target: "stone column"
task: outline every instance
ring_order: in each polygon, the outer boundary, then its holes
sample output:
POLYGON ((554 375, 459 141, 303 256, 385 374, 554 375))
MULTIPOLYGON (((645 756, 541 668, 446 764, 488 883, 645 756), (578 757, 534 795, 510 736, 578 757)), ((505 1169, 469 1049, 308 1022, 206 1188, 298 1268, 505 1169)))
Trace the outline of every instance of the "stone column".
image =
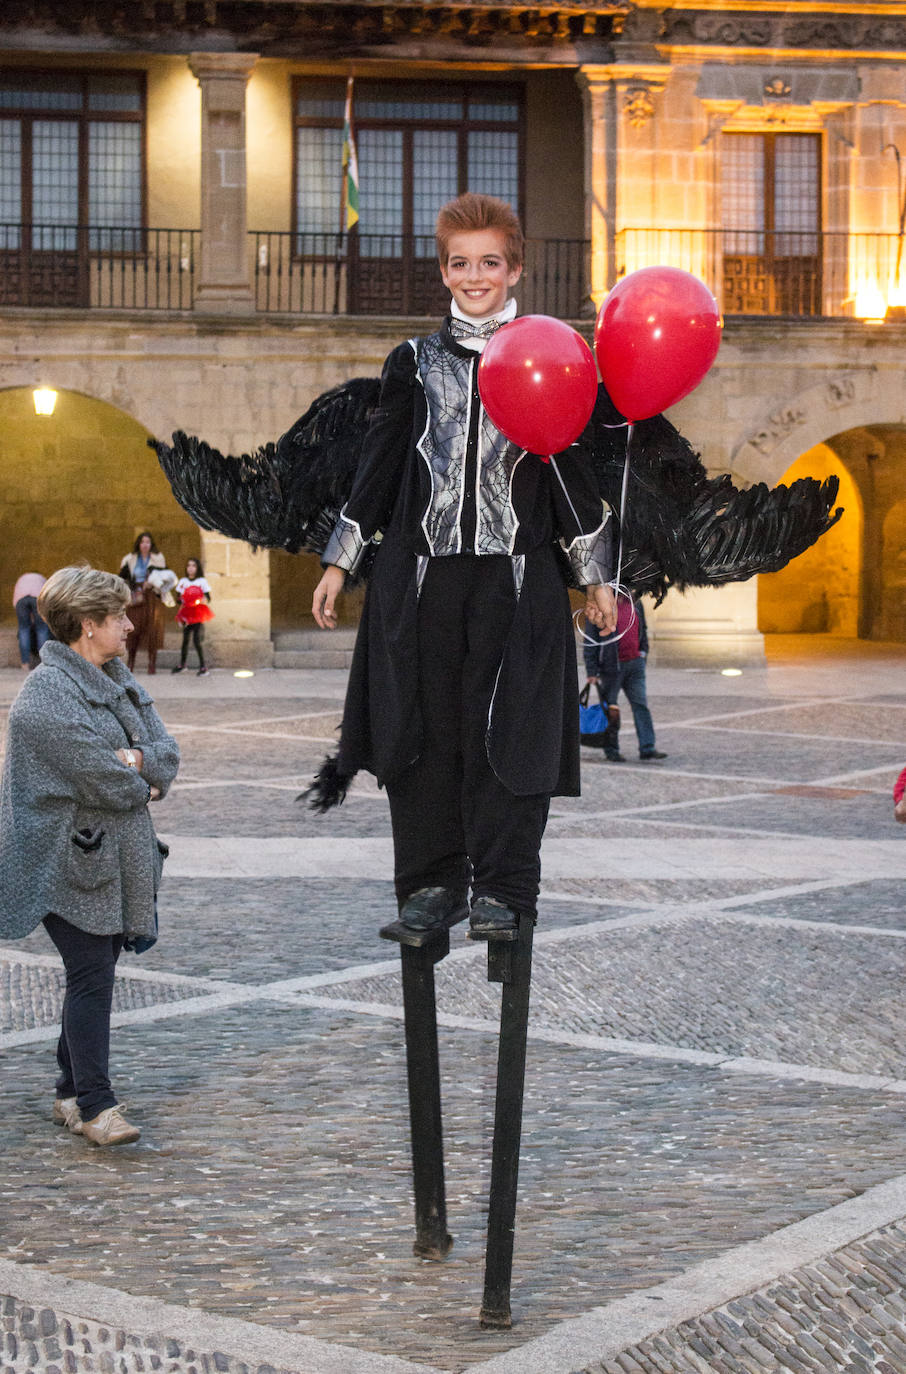
POLYGON ((682 595, 672 590, 658 609, 646 609, 651 641, 651 659, 653 666, 723 668, 764 666, 764 639, 757 627, 757 578, 720 587, 692 588, 682 595))
POLYGON ((616 90, 612 67, 583 66, 576 74, 583 95, 585 170, 585 239, 591 244, 588 274, 589 294, 597 311, 608 290, 615 284, 616 276, 617 121, 616 90))
POLYGON ((210 584, 215 617, 207 626, 207 640, 212 647, 211 662, 218 667, 268 667, 273 665, 273 648, 270 636, 270 600, 269 555, 265 549, 255 552, 244 542, 230 539, 216 532, 201 530, 201 555, 206 577, 210 584))
POLYGON ((255 310, 247 238, 245 104, 247 81, 257 61, 257 54, 237 53, 192 53, 188 65, 200 84, 202 99, 201 182, 201 264, 199 284, 194 303, 195 310, 221 314, 247 314, 255 310))

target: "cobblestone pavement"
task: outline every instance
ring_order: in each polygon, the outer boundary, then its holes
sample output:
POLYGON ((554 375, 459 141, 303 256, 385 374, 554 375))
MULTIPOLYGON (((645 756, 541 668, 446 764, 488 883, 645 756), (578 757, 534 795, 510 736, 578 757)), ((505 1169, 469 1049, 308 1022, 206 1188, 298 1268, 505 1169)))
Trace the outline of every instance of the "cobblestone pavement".
MULTIPOLYGON (((906 1373, 906 1008, 903 1003, 905 835, 891 820, 890 785, 906 758, 906 704, 899 656, 821 657, 791 642, 769 666, 730 680, 715 673, 652 669, 649 685, 663 763, 638 763, 627 710, 621 766, 584 750, 583 798, 554 801, 544 849, 544 884, 535 953, 510 1332, 479 1329, 499 1004, 482 947, 467 943, 459 926, 437 978, 451 1256, 441 1265, 415 1259, 398 956, 376 933, 393 912, 388 807, 371 778, 359 778, 344 807, 323 819, 295 801, 335 735, 345 681, 340 671, 161 677, 148 682, 184 753, 180 779, 155 816, 172 849, 160 901, 161 941, 147 955, 122 959, 115 995, 112 1068, 116 1088, 144 1132, 138 1145, 102 1152, 52 1125, 53 1053, 63 988, 59 961, 43 932, 0 946, 0 1035, 5 1091, 0 1140, 0 1373, 355 1374, 482 1370, 490 1374, 718 1374, 777 1370, 906 1373)), ((10 702, 20 677, 0 672, 0 702, 10 702)))

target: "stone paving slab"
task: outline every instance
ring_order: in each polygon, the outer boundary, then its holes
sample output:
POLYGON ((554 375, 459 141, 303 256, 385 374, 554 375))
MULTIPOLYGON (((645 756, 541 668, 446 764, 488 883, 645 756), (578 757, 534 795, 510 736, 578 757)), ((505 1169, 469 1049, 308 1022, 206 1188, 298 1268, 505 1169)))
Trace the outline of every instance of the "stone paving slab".
POLYGON ((154 809, 155 825, 159 831, 189 837, 197 834, 218 839, 238 835, 246 837, 294 837, 313 838, 347 836, 364 837, 386 835, 389 829, 389 812, 384 795, 361 800, 360 796, 333 810, 329 817, 321 816, 296 799, 310 784, 319 761, 311 759, 308 768, 294 755, 291 765, 299 770, 292 774, 284 773, 280 783, 268 786, 249 778, 242 786, 226 785, 195 787, 187 785, 178 786, 154 809))
MULTIPOLYGON (((811 931, 777 924, 748 924, 737 915, 735 919, 689 919, 668 926, 655 920, 641 927, 579 934, 569 942, 535 944, 530 1027, 571 1031, 838 1070, 906 1078, 906 1047, 903 1043, 902 984, 906 945, 903 940, 874 938, 815 924, 811 931), (846 1000, 834 984, 834 971, 846 963, 846 1000)), ((467 953, 455 961, 444 961, 435 972, 440 1011, 490 1020, 497 1016, 498 989, 486 983, 483 962, 467 953)), ((373 1003, 397 1002, 399 995, 394 976, 364 978, 344 986, 343 997, 373 1003)))
POLYGON ((801 704, 788 701, 782 711, 774 710, 732 716, 719 721, 707 719, 699 725, 692 725, 688 728, 700 728, 705 732, 712 730, 753 732, 775 734, 809 735, 832 742, 849 742, 856 739, 880 743, 892 743, 906 750, 906 704, 901 701, 876 703, 836 701, 831 704, 801 704))
MULTIPOLYGON (((706 803, 689 810, 685 815, 703 825, 718 825, 732 829, 735 825, 752 830, 778 830, 778 818, 782 814, 782 829, 788 835, 799 835, 805 838, 838 836, 845 841, 858 836, 870 842, 889 832, 892 804, 888 796, 854 792, 849 796, 830 799, 819 796, 798 796, 784 803, 782 813, 777 791, 770 795, 752 796, 742 800, 727 800, 714 805, 706 803)), ((655 813, 650 813, 654 822, 660 817, 655 813)))
POLYGON ((792 749, 790 737, 760 734, 741 730, 704 730, 683 732, 683 727, 671 727, 658 737, 658 744, 669 753, 669 768, 728 774, 732 776, 782 780, 788 783, 813 781, 831 773, 840 773, 884 765, 892 767, 902 752, 896 745, 881 743, 867 744, 798 737, 792 749))
MULTIPOLYGON (((147 681, 184 747, 182 781, 156 812, 158 827, 178 840, 161 897, 162 942, 141 960, 126 960, 113 1046, 114 1082, 145 1132, 139 1146, 105 1154, 50 1126, 55 1010, 33 1016, 39 1041, 0 1035, 10 1102, 0 1125, 0 1259, 13 1300, 1 1315, 7 1329, 79 1319, 107 1357, 153 1363, 150 1335, 164 1338, 167 1374, 252 1370, 326 1374, 412 1369, 569 1374, 662 1336, 687 1358, 698 1333, 669 1334, 784 1274, 788 1231, 814 1226, 886 1187, 904 1167, 902 944, 897 905, 906 859, 887 793, 902 763, 898 724, 900 663, 861 665, 876 690, 873 704, 844 699, 853 674, 797 667, 722 681, 717 674, 652 670, 652 704, 666 763, 609 767, 584 750, 585 797, 554 801, 537 946, 511 1333, 480 1333, 475 1320, 482 1279, 498 992, 486 983, 482 951, 461 941, 438 971, 452 1257, 440 1266, 414 1260, 398 960, 376 936, 375 911, 392 905, 386 800, 366 775, 327 824, 295 805, 294 794, 329 747, 345 674, 261 673, 244 685, 221 673, 199 681, 166 675, 147 681), (655 1295, 704 1265, 713 1276, 680 1315, 655 1295), (738 1255, 776 1239, 775 1261, 758 1283, 736 1278, 738 1255), (615 1349, 603 1332, 624 1302, 650 1317, 615 1349), (196 862, 208 843, 256 875, 239 878, 196 862), (124 1314, 143 1297, 170 1312, 131 1326, 124 1314), (61 1295, 75 1272, 97 1286, 70 1308, 61 1295), (592 1333, 592 1346, 572 1342, 573 1323, 592 1333), (293 877, 292 855, 304 853, 307 877, 293 877)), ((56 982, 31 974, 7 994, 19 1017, 56 982)), ((897 1255, 888 1247, 871 1261, 900 1289, 897 1255)), ((859 1369, 848 1346, 839 1367, 825 1345, 828 1371, 859 1369)), ((50 951, 42 935, 16 945, 16 951, 50 951)), ((887 1350, 875 1331, 872 1368, 881 1369, 887 1350)), ((805 1285, 795 1292, 808 1311, 821 1297, 805 1285)), ((837 1328, 819 1315, 804 1335, 837 1328)), ((636 745, 627 710, 623 746, 636 745)))
MULTIPOLYGON (((59 1026, 65 988, 65 978, 61 967, 29 964, 14 958, 5 958, 0 946, 0 1032, 21 1031, 41 1026, 59 1026)), ((131 978, 118 978, 114 987, 113 1012, 129 1011, 182 1000, 195 994, 201 995, 209 990, 204 984, 194 985, 187 980, 175 984, 150 982, 131 978)), ((50 944, 49 937, 35 939, 43 953, 50 944)))
MULTIPOLYGON (((642 833, 609 848, 599 837, 550 836, 542 844, 541 861, 546 883, 555 886, 560 879, 604 872, 623 880, 636 877, 674 880, 692 877, 735 881, 742 878, 763 878, 767 887, 781 881, 850 880, 864 875, 867 865, 879 877, 906 876, 906 848, 899 837, 867 841, 851 837, 809 837, 807 844, 778 830, 764 836, 683 838, 651 845, 642 833)), ((339 883, 372 876, 392 869, 392 843, 389 836, 348 838, 333 836, 327 838, 189 837, 160 829, 159 833, 171 848, 166 870, 169 877, 270 879, 276 873, 300 879, 333 877, 339 883)))
POLYGON ((824 1374, 829 1370, 847 1370, 855 1374, 900 1374, 906 1367, 906 1224, 900 1222, 876 1231, 861 1240, 750 1294, 644 1341, 628 1346, 615 1357, 585 1367, 581 1374, 735 1374, 760 1374, 772 1370, 787 1370, 802 1374, 824 1374))
MULTIPOLYGON (((847 924, 876 925, 881 928, 906 930, 906 895, 902 881, 885 879, 870 879, 839 886, 829 886, 819 891, 798 894, 772 900, 770 910, 774 915, 796 919, 847 924)), ((762 907, 754 905, 750 908, 743 904, 738 910, 764 911, 762 907)))
POLYGON ((728 1076, 696 1066, 646 1063, 538 1042, 531 1047, 513 1294, 519 1326, 510 1333, 480 1333, 474 1321, 481 1283, 494 1064, 494 1035, 442 1031, 449 1221, 457 1243, 449 1262, 438 1266, 414 1260, 400 1024, 339 1012, 252 1005, 202 1017, 118 1029, 114 1038, 114 1078, 145 1134, 138 1146, 104 1154, 49 1124, 52 1047, 26 1046, 7 1051, 8 1109, 0 1124, 5 1171, 0 1187, 0 1255, 65 1275, 73 1273, 72 1220, 77 1218, 79 1278, 224 1315, 455 1370, 527 1342, 567 1317, 682 1272, 689 1265, 824 1209, 890 1176, 900 1168, 906 1101, 827 1085, 728 1076))

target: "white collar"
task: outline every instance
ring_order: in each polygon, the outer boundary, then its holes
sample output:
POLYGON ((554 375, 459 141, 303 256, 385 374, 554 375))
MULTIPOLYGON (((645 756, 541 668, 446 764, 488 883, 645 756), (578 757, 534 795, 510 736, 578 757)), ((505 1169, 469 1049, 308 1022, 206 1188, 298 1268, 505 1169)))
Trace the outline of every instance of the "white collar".
POLYGON ((507 323, 515 317, 517 312, 517 304, 515 298, 509 298, 502 310, 479 318, 466 315, 459 309, 454 299, 451 299, 451 308, 450 312, 453 317, 473 325, 479 326, 496 318, 501 324, 507 323))

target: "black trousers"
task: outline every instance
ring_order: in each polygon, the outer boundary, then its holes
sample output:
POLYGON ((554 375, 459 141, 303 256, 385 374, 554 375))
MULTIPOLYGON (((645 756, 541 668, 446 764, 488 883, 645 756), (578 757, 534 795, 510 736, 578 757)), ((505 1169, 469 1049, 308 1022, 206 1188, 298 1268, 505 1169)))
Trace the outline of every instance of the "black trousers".
POLYGON ((94 935, 79 929, 52 912, 44 920, 43 924, 62 958, 66 974, 66 985, 62 1016, 62 1030, 57 1047, 57 1062, 61 1073, 55 1085, 60 1098, 76 1097, 83 1120, 92 1120, 100 1112, 116 1104, 109 1077, 110 1018, 116 965, 123 943, 122 935, 94 935))
POLYGON ((205 628, 203 623, 184 625, 183 629, 180 662, 185 665, 188 654, 190 638, 194 644, 198 657, 200 667, 204 667, 205 663, 202 648, 204 637, 205 628))
POLYGON ((396 894, 400 905, 418 888, 431 886, 472 887, 473 898, 491 895, 521 913, 535 914, 540 880, 540 848, 550 803, 548 794, 517 796, 502 784, 489 765, 485 743, 490 707, 503 650, 513 615, 516 594, 510 558, 461 555, 430 559, 421 591, 418 611, 419 703, 423 724, 423 745, 419 759, 387 785, 394 841, 396 894))

